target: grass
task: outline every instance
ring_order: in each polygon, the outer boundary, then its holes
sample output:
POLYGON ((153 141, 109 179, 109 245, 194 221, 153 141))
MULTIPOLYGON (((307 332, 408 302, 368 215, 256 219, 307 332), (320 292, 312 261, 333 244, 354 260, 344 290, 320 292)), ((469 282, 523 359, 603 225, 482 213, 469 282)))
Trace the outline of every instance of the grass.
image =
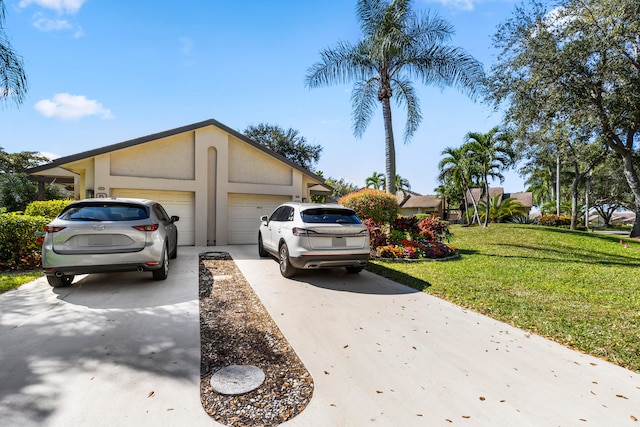
POLYGON ((0 294, 16 288, 22 285, 38 278, 42 276, 42 272, 38 270, 34 270, 30 271, 8 272, 0 272, 0 294))
POLYGON ((440 262, 394 263, 373 259, 367 268, 376 273, 529 331, 548 337, 565 345, 610 361, 640 373, 640 247, 640 241, 626 238, 620 244, 620 237, 531 225, 493 224, 487 228, 454 226, 452 244, 460 250, 461 258, 440 262))

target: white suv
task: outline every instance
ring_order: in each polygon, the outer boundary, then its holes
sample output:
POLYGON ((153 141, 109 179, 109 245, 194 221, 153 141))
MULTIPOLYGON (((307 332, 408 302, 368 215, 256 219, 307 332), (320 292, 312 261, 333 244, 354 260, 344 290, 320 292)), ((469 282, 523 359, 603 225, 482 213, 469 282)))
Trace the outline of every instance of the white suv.
POLYGON ((370 256, 369 235, 367 227, 363 225, 353 210, 338 204, 311 204, 290 202, 282 204, 269 216, 262 216, 258 236, 258 248, 260 257, 266 257, 271 254, 279 258, 280 272, 285 278, 295 275, 297 269, 309 269, 345 267, 349 273, 359 273, 365 267, 370 256))

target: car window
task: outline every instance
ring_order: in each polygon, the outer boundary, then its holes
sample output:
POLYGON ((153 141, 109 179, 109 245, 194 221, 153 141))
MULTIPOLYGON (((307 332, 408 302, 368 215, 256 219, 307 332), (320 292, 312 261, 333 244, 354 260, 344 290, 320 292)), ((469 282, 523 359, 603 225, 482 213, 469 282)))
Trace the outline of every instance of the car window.
POLYGON ((154 212, 158 218, 169 223, 170 219, 168 215, 162 206, 156 203, 153 207, 154 212))
POLYGON ((283 206, 283 208, 280 212, 276 220, 279 221, 285 222, 289 221, 293 221, 294 213, 294 208, 290 206, 283 206))
POLYGON ((346 209, 324 208, 314 208, 305 210, 301 213, 303 221, 306 223, 333 223, 356 224, 360 224, 361 222, 353 210, 346 209))
POLYGON ((143 206, 131 204, 110 204, 91 203, 87 204, 69 205, 59 216, 60 219, 74 221, 129 221, 149 218, 149 214, 146 208, 143 206))
POLYGON ((280 206, 273 212, 269 218, 269 221, 277 221, 277 219, 280 213, 284 208, 284 206, 280 206))

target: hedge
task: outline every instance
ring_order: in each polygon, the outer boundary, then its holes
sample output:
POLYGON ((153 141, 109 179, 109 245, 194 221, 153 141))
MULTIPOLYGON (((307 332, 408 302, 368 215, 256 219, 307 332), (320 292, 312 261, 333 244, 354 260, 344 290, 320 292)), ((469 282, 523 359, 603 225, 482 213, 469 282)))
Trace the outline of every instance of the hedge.
POLYGON ((42 216, 31 216, 2 213, 0 216, 0 270, 32 269, 38 267, 40 263, 41 244, 38 240, 39 236, 35 233, 43 233, 46 225, 50 220, 42 216))
POLYGON ((59 200, 37 201, 31 202, 26 208, 23 215, 30 216, 40 216, 45 217, 51 219, 55 218, 67 205, 74 200, 69 199, 67 200, 59 200))

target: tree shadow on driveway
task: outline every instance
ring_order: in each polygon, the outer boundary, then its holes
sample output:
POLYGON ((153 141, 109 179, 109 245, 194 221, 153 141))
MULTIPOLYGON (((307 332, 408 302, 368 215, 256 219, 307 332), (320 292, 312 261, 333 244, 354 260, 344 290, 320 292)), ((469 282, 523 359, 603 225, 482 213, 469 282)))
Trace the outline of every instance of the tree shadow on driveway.
MULTIPOLYGON (((152 281, 150 273, 128 273, 89 275, 80 279, 70 287, 53 289, 42 278, 0 297, 0 405, 0 425, 47 425, 63 402, 70 400, 70 395, 85 401, 72 402, 82 411, 97 403, 90 397, 97 392, 88 389, 94 377, 118 385, 121 378, 126 385, 127 375, 141 373, 160 378, 199 383, 199 339, 197 274, 192 274, 193 267, 197 272, 197 258, 188 255, 173 262, 169 278, 161 282, 152 281), (69 387, 79 378, 86 379, 87 392, 69 387), (107 371, 111 377, 105 379, 107 371)), ((136 389, 122 386, 122 395, 136 389)), ((111 396, 100 396, 107 401, 111 396)))

